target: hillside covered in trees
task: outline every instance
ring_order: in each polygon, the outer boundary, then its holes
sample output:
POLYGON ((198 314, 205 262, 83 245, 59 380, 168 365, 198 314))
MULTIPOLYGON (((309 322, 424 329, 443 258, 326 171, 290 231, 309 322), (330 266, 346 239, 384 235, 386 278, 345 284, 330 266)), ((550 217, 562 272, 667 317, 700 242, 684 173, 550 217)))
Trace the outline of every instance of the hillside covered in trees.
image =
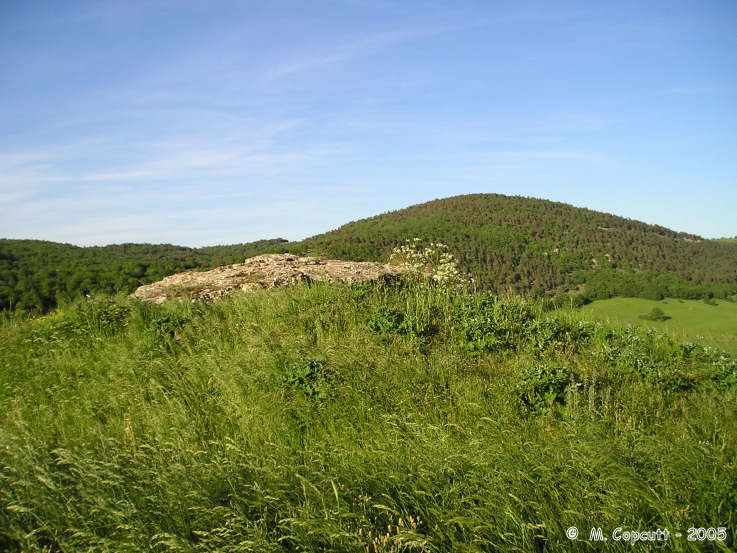
POLYGON ((585 290, 585 296, 591 299, 619 296, 642 297, 658 299, 664 296, 694 298, 715 296, 725 298, 737 293, 737 242, 705 240, 697 236, 604 213, 546 200, 490 194, 473 194, 437 200, 347 224, 336 230, 309 238, 299 244, 284 244, 286 249, 357 260, 386 260, 392 249, 409 237, 419 237, 446 243, 466 271, 470 272, 482 288, 500 291, 508 289, 538 295, 565 292, 569 290, 585 290))
POLYGON ((132 292, 136 287, 188 269, 206 269, 237 262, 260 253, 296 253, 359 261, 386 261, 393 248, 414 237, 446 243, 465 271, 472 275, 480 288, 499 292, 509 290, 539 296, 563 298, 573 297, 577 302, 619 296, 658 299, 666 296, 695 299, 713 297, 729 299, 737 294, 737 240, 711 240, 612 215, 545 200, 489 194, 475 194, 437 200, 347 224, 335 230, 297 242, 275 239, 235 245, 192 248, 171 245, 127 244, 85 248, 64 244, 31 240, 0 240, 0 309, 47 311, 62 301, 90 293, 132 292))
POLYGON ((0 239, 0 309, 19 309, 45 312, 54 307, 61 301, 67 301, 85 294, 101 293, 131 292, 141 285, 159 280, 165 276, 190 269, 200 269, 238 262, 285 241, 281 239, 269 240, 226 246, 191 248, 166 244, 124 244, 99 247, 82 247, 46 241, 0 239))

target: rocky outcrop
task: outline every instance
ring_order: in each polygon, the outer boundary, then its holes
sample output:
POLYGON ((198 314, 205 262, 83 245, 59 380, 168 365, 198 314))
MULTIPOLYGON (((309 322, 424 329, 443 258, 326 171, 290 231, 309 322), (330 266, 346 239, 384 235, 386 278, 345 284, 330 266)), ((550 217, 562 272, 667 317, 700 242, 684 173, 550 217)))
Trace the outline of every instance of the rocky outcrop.
POLYGON ((210 301, 234 291, 261 289, 314 281, 340 282, 348 284, 358 282, 374 281, 384 278, 392 279, 398 277, 402 270, 395 266, 369 262, 359 262, 336 260, 321 260, 311 257, 299 257, 289 254, 266 254, 247 259, 244 263, 222 266, 209 271, 199 272, 185 272, 169 276, 158 282, 139 287, 132 295, 140 300, 158 303, 174 298, 210 301))

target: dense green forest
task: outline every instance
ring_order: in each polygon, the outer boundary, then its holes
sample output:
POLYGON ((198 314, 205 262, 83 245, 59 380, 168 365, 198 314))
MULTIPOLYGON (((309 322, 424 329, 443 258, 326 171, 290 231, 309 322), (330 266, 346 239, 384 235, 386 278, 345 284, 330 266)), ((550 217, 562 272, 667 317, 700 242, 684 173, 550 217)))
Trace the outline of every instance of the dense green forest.
POLYGON ((296 243, 278 239, 236 245, 193 248, 168 245, 130 244, 83 248, 65 244, 28 240, 0 240, 0 309, 47 311, 61 302, 92 292, 130 292, 138 286, 184 270, 210 268, 267 252, 288 252, 357 260, 386 261, 393 248, 414 237, 445 242, 464 270, 473 276, 480 288, 500 292, 506 290, 576 302, 620 296, 655 299, 674 297, 694 299, 714 297, 729 299, 737 295, 737 242, 731 239, 711 240, 599 212, 545 200, 489 194, 475 194, 442 199, 346 224, 338 229, 296 243))
POLYGON ((46 241, 0 239, 0 309, 16 309, 46 312, 60 303, 90 293, 131 292, 141 285, 159 280, 165 276, 189 269, 200 269, 238 262, 285 241, 281 239, 269 240, 234 245, 191 248, 166 244, 124 244, 99 247, 82 247, 46 241))
POLYGON ((446 243, 466 271, 472 274, 482 288, 498 291, 509 290, 536 295, 582 291, 584 298, 594 299, 623 296, 657 299, 664 297, 699 298, 712 296, 728 298, 737 293, 737 242, 705 240, 697 236, 612 215, 545 200, 489 194, 475 194, 437 200, 347 224, 334 231, 312 237, 298 244, 283 244, 284 249, 358 260, 386 260, 392 249, 409 237, 420 237, 446 243))

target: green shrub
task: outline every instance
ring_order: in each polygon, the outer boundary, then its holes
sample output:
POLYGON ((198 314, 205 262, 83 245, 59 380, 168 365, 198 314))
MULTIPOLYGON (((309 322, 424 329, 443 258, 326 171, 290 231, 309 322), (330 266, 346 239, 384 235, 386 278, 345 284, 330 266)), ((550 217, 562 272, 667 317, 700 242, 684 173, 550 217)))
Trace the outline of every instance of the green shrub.
POLYGON ((576 308, 581 307, 588 304, 592 301, 589 297, 581 293, 577 293, 570 296, 569 302, 572 307, 576 308))
POLYGON ((421 312, 419 313, 409 313, 404 316, 401 329, 404 333, 410 336, 422 339, 428 338, 436 334, 438 330, 436 325, 433 321, 430 313, 421 312))
POLYGON ((170 312, 164 314, 159 317, 152 320, 147 327, 146 331, 158 339, 162 339, 164 340, 173 338, 175 336, 175 332, 182 327, 187 322, 187 318, 177 313, 170 312))
POLYGON ((377 308, 368 322, 369 329, 375 332, 384 333, 398 332, 402 329, 402 325, 404 321, 404 315, 399 311, 386 305, 382 305, 377 308))
POLYGON ((321 360, 310 359, 308 358, 299 363, 295 363, 287 374, 282 379, 283 383, 290 388, 300 392, 310 399, 320 401, 326 399, 330 394, 330 380, 331 374, 327 371, 325 362, 321 360))
POLYGON ((436 334, 438 329, 432 317, 433 313, 429 310, 418 310, 404 314, 399 310, 383 305, 376 309, 368 322, 369 329, 380 334, 396 333, 411 336, 417 338, 424 339, 436 334))
POLYGON ((567 386, 574 384, 573 375, 567 368, 560 366, 551 366, 544 364, 537 364, 524 368, 519 375, 519 381, 516 387, 516 394, 522 406, 532 411, 541 412, 549 410, 556 404, 564 404, 567 386))
POLYGON ((539 351, 558 350, 575 351, 589 344, 596 328, 594 323, 587 321, 571 321, 558 317, 544 318, 535 319, 529 326, 530 332, 529 341, 539 351))
POLYGON ((535 313, 531 302, 519 296, 495 296, 489 293, 483 293, 462 298, 455 311, 456 320, 459 327, 462 346, 469 351, 474 351, 506 349, 516 349, 525 338, 529 337, 531 327, 535 319, 535 313))
POLYGON ((671 317, 665 314, 662 309, 658 307, 654 307, 649 313, 645 314, 639 316, 639 318, 646 320, 655 321, 664 321, 670 319, 671 317))

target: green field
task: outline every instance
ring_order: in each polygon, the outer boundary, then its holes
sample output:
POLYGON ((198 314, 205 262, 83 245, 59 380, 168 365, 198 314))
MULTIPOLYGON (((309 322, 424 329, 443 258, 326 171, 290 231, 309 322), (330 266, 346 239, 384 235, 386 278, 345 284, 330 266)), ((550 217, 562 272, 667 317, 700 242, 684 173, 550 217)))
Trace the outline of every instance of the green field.
POLYGON ((170 303, 149 306, 124 298, 85 299, 33 321, 7 315, 0 323, 0 551, 18 552, 433 552, 703 551, 732 550, 737 544, 737 360, 714 349, 685 345, 647 329, 580 320, 570 312, 543 313, 541 305, 517 296, 502 297, 414 287, 410 285, 310 285, 240 294, 213 304, 170 303), (591 526, 632 530, 724 527, 724 541, 706 544, 677 540, 662 547, 611 541, 603 550, 586 541, 591 526), (585 529, 575 542, 564 535, 570 525, 585 529))
POLYGON ((715 300, 716 305, 711 305, 699 300, 666 299, 659 301, 636 298, 614 298, 596 301, 581 308, 581 312, 589 316, 619 324, 633 323, 657 329, 685 341, 697 342, 722 348, 733 353, 737 353, 737 303, 715 300), (660 308, 670 319, 663 321, 652 321, 641 319, 640 315, 649 313, 654 307, 660 308))

